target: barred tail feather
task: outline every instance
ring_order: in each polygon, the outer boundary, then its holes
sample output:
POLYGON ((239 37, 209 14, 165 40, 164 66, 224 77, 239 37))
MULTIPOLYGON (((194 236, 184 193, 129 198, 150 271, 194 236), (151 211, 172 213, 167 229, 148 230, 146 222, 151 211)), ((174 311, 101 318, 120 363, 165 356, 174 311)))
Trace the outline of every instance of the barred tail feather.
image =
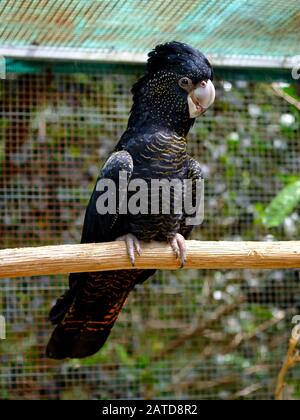
POLYGON ((68 324, 59 324, 54 330, 46 348, 46 356, 53 359, 76 358, 82 358, 90 356, 99 351, 105 343, 109 335, 113 325, 108 326, 103 326, 91 329, 88 324, 86 324, 84 320, 78 320, 78 326, 74 328, 68 326, 68 324))
POLYGON ((55 359, 74 358, 82 358, 90 356, 97 352, 105 343, 120 313, 128 295, 136 283, 142 281, 147 277, 153 273, 153 271, 137 270, 117 271, 93 273, 84 273, 85 279, 80 282, 80 287, 72 288, 60 298, 52 309, 50 315, 52 322, 57 324, 53 332, 46 349, 46 353, 47 357, 55 359))

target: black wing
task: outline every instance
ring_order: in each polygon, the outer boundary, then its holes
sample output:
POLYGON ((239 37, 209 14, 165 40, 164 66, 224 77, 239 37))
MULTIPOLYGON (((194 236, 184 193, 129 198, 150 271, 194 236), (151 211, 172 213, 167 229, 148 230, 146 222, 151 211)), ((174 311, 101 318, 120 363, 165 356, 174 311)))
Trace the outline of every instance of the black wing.
POLYGON ((86 211, 82 234, 81 243, 87 243, 113 241, 118 237, 128 232, 129 227, 126 215, 120 215, 119 210, 123 203, 121 197, 126 197, 125 193, 133 171, 133 161, 131 156, 127 151, 123 151, 114 152, 105 163, 97 180, 86 211), (111 213, 99 214, 99 207, 103 206, 104 194, 110 202, 116 204, 111 213))
MULTIPOLYGON (((144 281, 156 271, 154 270, 123 270, 114 271, 87 273, 72 273, 69 277, 69 289, 57 302, 50 312, 50 320, 57 325, 49 341, 46 351, 48 357, 58 359, 69 357, 86 357, 95 353, 103 346, 122 308, 129 293, 136 284, 144 281)), ((98 207, 100 201, 104 194, 109 194, 109 187, 99 192, 99 181, 106 179, 113 181, 115 185, 115 191, 119 194, 119 188, 122 198, 122 189, 126 190, 133 171, 133 163, 130 154, 124 150, 112 154, 105 164, 98 179, 87 208, 83 228, 82 243, 111 241, 129 232, 129 228, 126 215, 119 215, 123 200, 116 197, 116 211, 105 214, 99 214, 98 207), (120 183, 120 172, 123 172, 124 185, 120 183)))

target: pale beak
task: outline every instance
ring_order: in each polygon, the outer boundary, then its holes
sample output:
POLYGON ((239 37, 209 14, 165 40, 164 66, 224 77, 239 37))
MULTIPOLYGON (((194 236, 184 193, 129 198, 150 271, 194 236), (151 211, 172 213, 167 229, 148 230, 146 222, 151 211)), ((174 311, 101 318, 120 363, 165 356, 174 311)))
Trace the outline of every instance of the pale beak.
POLYGON ((188 102, 189 112, 190 118, 196 118, 202 114, 206 111, 208 107, 212 105, 215 99, 215 89, 213 84, 210 79, 207 82, 203 81, 193 90, 188 94, 188 102))

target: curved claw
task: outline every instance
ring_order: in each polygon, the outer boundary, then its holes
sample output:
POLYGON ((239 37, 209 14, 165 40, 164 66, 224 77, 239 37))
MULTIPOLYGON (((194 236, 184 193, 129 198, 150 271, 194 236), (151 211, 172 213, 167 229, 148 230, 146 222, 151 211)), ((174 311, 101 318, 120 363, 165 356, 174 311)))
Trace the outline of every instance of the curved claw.
POLYGON ((129 233, 129 234, 124 235, 116 239, 116 241, 125 241, 126 246, 128 255, 132 266, 136 265, 135 264, 135 252, 140 256, 142 252, 142 249, 139 241, 134 235, 129 233))
POLYGON ((186 254, 186 248, 185 239, 181 234, 177 233, 170 241, 170 244, 175 254, 177 259, 181 258, 180 259, 181 263, 181 268, 183 268, 185 266, 187 257, 186 254))

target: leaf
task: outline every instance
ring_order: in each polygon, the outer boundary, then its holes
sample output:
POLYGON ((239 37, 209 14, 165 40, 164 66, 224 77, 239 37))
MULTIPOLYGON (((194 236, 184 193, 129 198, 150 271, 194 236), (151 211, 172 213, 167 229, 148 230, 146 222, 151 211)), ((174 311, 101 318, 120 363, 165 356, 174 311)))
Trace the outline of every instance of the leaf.
POLYGON ((116 344, 115 346, 115 350, 121 363, 128 365, 133 364, 133 360, 132 359, 129 355, 125 347, 126 346, 124 346, 120 344, 116 344))
POLYGON ((299 100, 300 98, 299 94, 298 94, 296 89, 296 85, 292 84, 294 85, 290 85, 287 87, 283 88, 283 91, 287 94, 292 98, 297 99, 295 100, 299 100))
POLYGON ((273 227, 277 227, 282 224, 285 218, 291 214, 294 209, 300 202, 300 180, 298 180, 288 185, 281 191, 277 195, 267 207, 265 210, 263 218, 263 224, 269 228, 273 227))

